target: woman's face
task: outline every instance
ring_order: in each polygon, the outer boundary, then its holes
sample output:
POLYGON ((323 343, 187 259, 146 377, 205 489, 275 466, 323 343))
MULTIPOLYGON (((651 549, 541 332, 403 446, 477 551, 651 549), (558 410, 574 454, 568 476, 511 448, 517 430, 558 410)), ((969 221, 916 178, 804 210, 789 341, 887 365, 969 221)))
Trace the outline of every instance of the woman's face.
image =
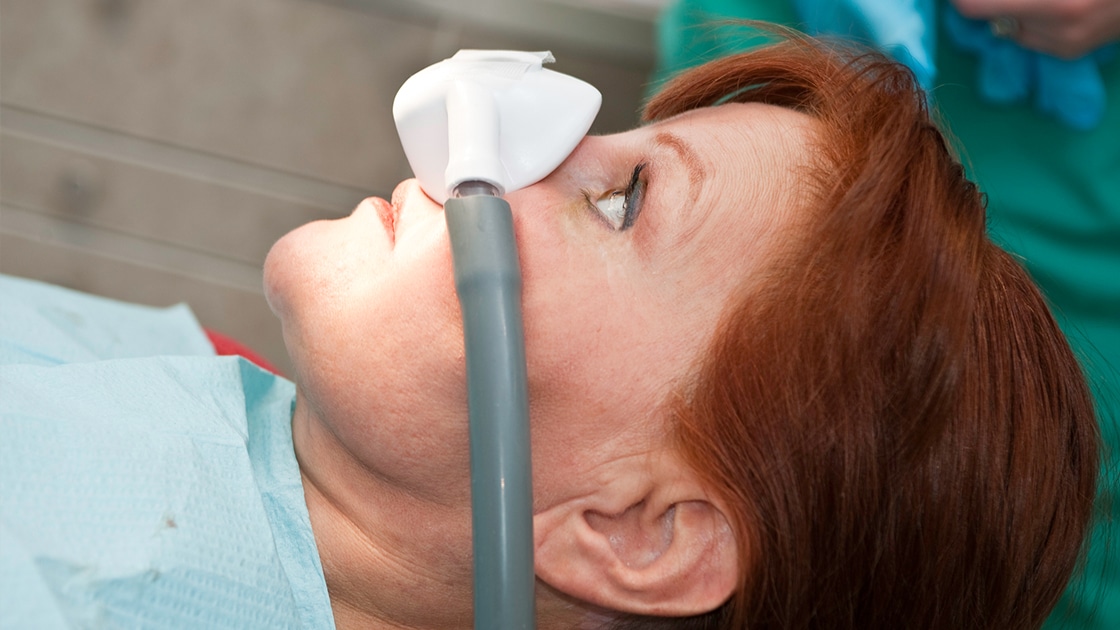
MULTIPOLYGON (((799 169, 805 165, 813 122, 805 115, 773 106, 732 104, 695 111, 623 134, 586 138, 557 170, 539 183, 506 196, 513 213, 524 284, 523 302, 530 389, 535 495, 538 509, 589 489, 614 461, 651 452, 663 441, 667 427, 659 409, 677 384, 688 377, 731 294, 749 286, 800 218, 799 169)), ((280 318, 300 389, 300 401, 358 461, 377 476, 449 505, 469 497, 465 373, 461 322, 444 213, 411 179, 397 186, 391 203, 367 199, 346 219, 307 224, 282 238, 266 261, 266 294, 273 309, 280 318)))

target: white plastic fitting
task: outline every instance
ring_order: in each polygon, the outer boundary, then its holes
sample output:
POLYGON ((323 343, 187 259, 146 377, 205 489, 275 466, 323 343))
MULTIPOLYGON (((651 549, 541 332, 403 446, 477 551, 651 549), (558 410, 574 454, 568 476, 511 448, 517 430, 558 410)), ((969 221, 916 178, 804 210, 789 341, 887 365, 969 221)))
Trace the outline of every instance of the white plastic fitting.
POLYGON ((547 176, 571 153, 590 128, 602 101, 598 90, 582 80, 543 68, 542 64, 554 61, 550 52, 462 50, 450 58, 428 67, 409 78, 398 91, 392 110, 405 154, 424 192, 442 205, 460 183, 479 180, 495 186, 500 196, 532 184, 547 176))

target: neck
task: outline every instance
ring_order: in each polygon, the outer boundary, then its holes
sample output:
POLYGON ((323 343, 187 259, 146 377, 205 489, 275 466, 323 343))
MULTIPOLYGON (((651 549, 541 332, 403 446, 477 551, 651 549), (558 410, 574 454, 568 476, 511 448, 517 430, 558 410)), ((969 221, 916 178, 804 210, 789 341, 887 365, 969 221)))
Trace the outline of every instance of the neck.
MULTIPOLYGON (((472 595, 471 520, 469 499, 455 499, 456 493, 421 492, 363 464, 298 397, 293 422, 293 438, 307 504, 337 628, 347 630, 354 628, 428 630, 473 629, 472 595)), ((538 628, 601 628, 609 616, 548 587, 538 580, 536 600, 538 628)))
POLYGON ((302 473, 305 495, 336 622, 337 628, 404 628, 447 629, 472 627, 470 528, 470 506, 440 504, 408 492, 363 465, 298 401, 292 429, 296 452, 302 473))

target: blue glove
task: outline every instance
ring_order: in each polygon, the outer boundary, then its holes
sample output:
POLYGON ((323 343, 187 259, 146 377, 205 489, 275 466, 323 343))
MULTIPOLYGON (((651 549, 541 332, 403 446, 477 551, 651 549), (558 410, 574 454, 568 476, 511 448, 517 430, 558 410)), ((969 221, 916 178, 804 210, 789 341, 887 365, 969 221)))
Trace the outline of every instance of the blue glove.
POLYGON ((1097 126, 1102 120, 1106 107, 1106 95, 1098 64, 1103 62, 1115 52, 1115 46, 1107 46, 1080 58, 1067 61, 1042 53, 1025 49, 1013 42, 993 35, 987 21, 967 19, 949 5, 943 18, 948 37, 961 49, 976 54, 979 59, 977 87, 982 98, 992 103, 1005 104, 1023 101, 1033 90, 1035 108, 1075 129, 1088 130, 1097 126))
MULTIPOLYGON (((1107 46, 1076 60, 1065 61, 1043 53, 1028 50, 1009 40, 994 37, 987 21, 966 19, 947 2, 944 25, 951 41, 961 49, 978 56, 978 92, 985 101, 998 104, 1009 104, 1024 101, 1033 91, 1035 108, 1075 129, 1089 130, 1101 123, 1106 107, 1106 94, 1098 66, 1114 55, 1116 46, 1107 46)), ((846 36, 879 48, 910 68, 923 89, 931 90, 936 72, 934 60, 936 35, 935 0, 793 0, 809 34, 846 36)))

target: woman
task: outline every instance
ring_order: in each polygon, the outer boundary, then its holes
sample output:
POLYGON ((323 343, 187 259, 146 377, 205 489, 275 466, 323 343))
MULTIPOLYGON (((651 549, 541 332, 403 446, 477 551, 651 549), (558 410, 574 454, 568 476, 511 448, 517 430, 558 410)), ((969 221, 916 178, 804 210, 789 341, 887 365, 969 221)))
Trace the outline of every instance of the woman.
MULTIPOLYGON (((1093 411, 1077 364, 1024 271, 985 238, 982 200, 947 151, 906 71, 876 56, 854 57, 794 38, 773 48, 705 66, 670 85, 646 110, 650 125, 616 136, 588 139, 547 179, 510 195, 522 263, 533 442, 537 608, 541 628, 632 626, 791 628, 1034 628, 1052 607, 1076 561, 1092 505, 1097 456, 1093 411)), ((311 223, 278 241, 266 261, 266 294, 281 321, 300 387, 291 422, 291 438, 318 558, 290 557, 307 540, 298 514, 273 527, 277 555, 293 580, 294 599, 304 625, 330 625, 312 593, 324 581, 337 627, 468 627, 471 621, 471 572, 463 351, 444 216, 413 182, 404 182, 389 203, 369 199, 344 221, 311 223)), ((283 456, 283 438, 263 446, 249 423, 249 459, 283 456)), ((291 495, 264 505, 292 511, 291 495)), ((286 416, 269 431, 284 434, 286 416)))

